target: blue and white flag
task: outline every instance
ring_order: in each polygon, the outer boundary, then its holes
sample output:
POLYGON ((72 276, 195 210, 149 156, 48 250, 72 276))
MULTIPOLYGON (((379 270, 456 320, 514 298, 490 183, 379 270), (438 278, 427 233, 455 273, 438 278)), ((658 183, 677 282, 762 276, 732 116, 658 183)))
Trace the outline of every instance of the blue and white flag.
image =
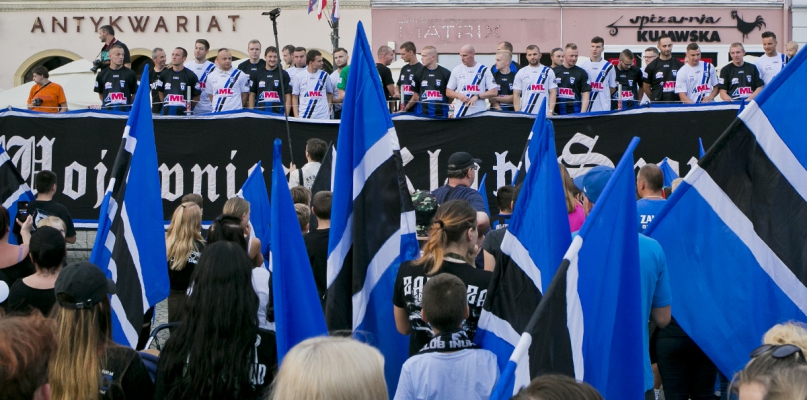
POLYGON ((242 187, 236 196, 247 200, 250 204, 250 216, 249 220, 250 228, 250 238, 255 237, 259 239, 261 243, 261 253, 265 258, 264 266, 267 266, 268 255, 270 244, 270 224, 271 216, 270 212, 271 208, 267 190, 263 174, 263 170, 260 160, 252 169, 242 187))
POLYGON ((397 332, 391 302, 394 284, 400 263, 418 257, 419 251, 416 237, 414 208, 406 184, 397 135, 393 126, 373 57, 362 24, 358 23, 354 53, 347 85, 337 145, 337 156, 334 180, 328 258, 326 319, 330 330, 350 330, 356 332, 357 337, 377 347, 385 357, 385 373, 389 392, 394 395, 402 364, 408 357, 408 338, 397 332))
POLYGON ((111 296, 113 339, 118 343, 132 347, 136 346, 146 310, 168 297, 169 287, 166 259, 165 232, 163 221, 163 208, 150 101, 148 71, 146 65, 127 123, 103 201, 101 205, 97 234, 90 261, 101 268, 116 284, 117 293, 111 296))
POLYGON ((486 212, 489 218, 491 215, 488 199, 487 193, 486 182, 486 175, 485 173, 482 177, 477 190, 480 194, 484 203, 486 212))
MULTIPOLYGON (((662 172, 663 176, 663 187, 672 187, 672 183, 675 179, 680 178, 678 174, 671 164, 671 160, 668 158, 666 156, 658 166, 662 172)), ((677 162, 675 167, 677 170, 677 162)))
MULTIPOLYGON (((517 168, 512 177, 511 184, 514 186, 523 183, 527 172, 529 171, 532 161, 536 156, 538 150, 536 146, 531 146, 532 140, 535 134, 537 128, 540 129, 544 126, 544 123, 539 121, 546 119, 546 99, 542 99, 541 106, 543 109, 536 117, 532 130, 528 137, 527 143, 523 152, 517 168)), ((554 141, 554 129, 552 133, 554 141)), ((551 122, 548 123, 551 128, 551 122)))
POLYGON ((686 177, 645 232, 661 244, 667 257, 673 301, 672 316, 726 376, 731 376, 748 361, 748 354, 760 343, 764 333, 775 324, 793 320, 807 322, 807 138, 804 134, 807 117, 803 102, 792 100, 800 97, 803 77, 807 70, 807 53, 801 51, 745 109, 686 177))
MULTIPOLYGON (((9 155, 1 145, 0 148, 0 203, 9 211, 9 217, 11 221, 10 232, 13 230, 13 226, 18 210, 18 202, 22 201, 31 202, 35 199, 29 187, 11 160, 9 155)), ((9 233, 8 240, 10 244, 17 244, 17 237, 13 234, 9 233)))
POLYGON ((281 139, 275 139, 272 179, 271 242, 270 262, 273 270, 273 290, 278 358, 279 366, 287 352, 297 344, 309 338, 328 334, 328 331, 302 234, 293 202, 285 177, 281 156, 281 139))
POLYGON ((514 211, 501 245, 501 255, 496 255, 496 265, 474 340, 484 348, 496 353, 502 375, 499 382, 500 396, 493 399, 508 399, 522 387, 527 385, 538 372, 533 367, 538 346, 525 345, 511 367, 507 369, 508 360, 514 352, 521 335, 528 331, 529 322, 571 242, 570 228, 565 200, 565 196, 555 150, 554 132, 551 122, 546 119, 545 107, 541 107, 533 128, 534 135, 529 146, 534 150, 530 168, 527 173, 515 205, 514 211))

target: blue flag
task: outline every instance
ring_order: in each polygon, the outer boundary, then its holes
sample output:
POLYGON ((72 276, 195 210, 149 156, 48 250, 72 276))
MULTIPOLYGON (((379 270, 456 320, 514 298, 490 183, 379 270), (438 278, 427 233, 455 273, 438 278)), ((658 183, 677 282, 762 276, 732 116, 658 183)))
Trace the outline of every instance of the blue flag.
POLYGON ((663 176, 663 187, 672 187, 672 182, 680 176, 677 173, 670 164, 669 158, 665 157, 662 162, 657 165, 661 169, 663 176))
POLYGON ((271 235, 271 244, 270 261, 273 272, 273 293, 275 312, 276 335, 279 365, 288 351, 297 344, 309 338, 328 334, 323 311, 319 298, 310 264, 288 185, 286 181, 281 156, 281 139, 275 139, 274 146, 272 186, 271 235))
POLYGON ((486 175, 485 173, 482 177, 477 190, 480 194, 482 198, 485 205, 485 209, 489 217, 490 217, 491 214, 488 199, 486 185, 486 175))
POLYGON ((500 368, 503 372, 497 385, 496 394, 492 399, 508 399, 522 387, 527 385, 538 372, 530 366, 537 353, 537 346, 524 345, 519 351, 519 356, 508 362, 515 349, 521 335, 526 333, 529 322, 571 242, 570 228, 565 200, 565 194, 557 160, 553 128, 545 113, 546 107, 542 106, 533 126, 533 136, 530 142, 532 158, 516 203, 513 215, 507 228, 501 246, 501 254, 496 256, 496 267, 474 340, 484 348, 494 352, 497 356, 500 368))
POLYGON ((705 153, 704 147, 703 145, 702 138, 698 138, 699 150, 699 159, 704 157, 705 153))
POLYGON ((807 177, 807 137, 803 132, 807 119, 803 103, 792 100, 802 96, 800 86, 807 69, 807 53, 801 51, 745 109, 686 177, 645 232, 662 245, 667 257, 673 301, 672 316, 726 376, 731 376, 747 362, 749 353, 758 346, 765 332, 775 324, 792 320, 807 322, 807 177))
POLYGON ((160 179, 158 173, 158 168, 150 101, 148 69, 146 65, 127 123, 104 198, 101 205, 97 234, 90 261, 101 268, 116 283, 117 293, 111 296, 113 339, 118 343, 132 347, 136 346, 146 310, 167 297, 169 291, 160 179))
POLYGON ((358 23, 357 31, 337 144, 337 153, 334 178, 328 260, 326 319, 330 330, 350 330, 356 332, 357 337, 377 347, 385 357, 385 373, 390 397, 395 393, 401 368, 408 355, 408 338, 397 333, 391 302, 395 281, 400 263, 416 258, 419 252, 416 236, 414 208, 406 184, 397 135, 393 126, 374 60, 361 23, 358 23))
MULTIPOLYGON (((34 201, 34 196, 29 187, 11 160, 8 154, 2 146, 0 146, 0 202, 9 212, 10 223, 9 232, 13 230, 15 222, 14 221, 18 212, 18 202, 22 201, 29 202, 34 201)), ((8 240, 10 244, 17 244, 17 239, 16 235, 9 233, 8 240)))
MULTIPOLYGON (((536 129, 541 129, 545 124, 541 120, 546 118, 546 99, 542 99, 541 105, 544 109, 537 114, 532 130, 528 137, 527 143, 523 152, 517 169, 513 174, 511 182, 512 186, 516 186, 524 181, 526 174, 530 168, 531 164, 535 158, 538 151, 537 147, 531 145, 533 138, 536 133, 536 129)), ((552 132, 554 138, 554 129, 552 132)), ((551 122, 547 123, 551 126, 551 122)))
POLYGON ((266 261, 270 245, 270 231, 271 209, 260 160, 248 176, 241 189, 236 195, 246 200, 250 203, 250 237, 255 237, 259 239, 261 243, 261 252, 266 261))

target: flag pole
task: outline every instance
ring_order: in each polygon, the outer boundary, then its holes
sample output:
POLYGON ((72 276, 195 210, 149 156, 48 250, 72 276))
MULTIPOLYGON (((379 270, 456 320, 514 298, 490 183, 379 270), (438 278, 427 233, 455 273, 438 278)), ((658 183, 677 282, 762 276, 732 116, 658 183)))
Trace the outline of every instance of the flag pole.
POLYGON ((269 15, 273 25, 273 29, 274 37, 279 54, 278 55, 278 61, 277 65, 279 72, 281 95, 284 104, 284 108, 283 112, 290 154, 290 162, 293 163, 293 156, 292 143, 288 118, 288 112, 286 112, 285 107, 287 106, 291 107, 291 105, 286 104, 285 93, 285 86, 282 81, 283 73, 282 60, 280 60, 281 50, 279 43, 277 27, 277 23, 276 21, 279 16, 281 11, 280 8, 276 8, 268 12, 263 12, 262 15, 269 15))

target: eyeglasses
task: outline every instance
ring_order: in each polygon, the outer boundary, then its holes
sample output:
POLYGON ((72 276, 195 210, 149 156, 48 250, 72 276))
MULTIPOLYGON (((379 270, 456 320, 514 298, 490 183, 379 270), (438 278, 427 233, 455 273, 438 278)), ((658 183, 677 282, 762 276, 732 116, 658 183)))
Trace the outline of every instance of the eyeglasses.
POLYGON ((767 352, 771 351, 771 355, 775 358, 780 359, 789 357, 797 353, 801 356, 800 359, 802 362, 806 362, 802 350, 797 346, 791 344, 777 345, 766 344, 759 347, 752 351, 750 355, 751 358, 755 358, 767 352))

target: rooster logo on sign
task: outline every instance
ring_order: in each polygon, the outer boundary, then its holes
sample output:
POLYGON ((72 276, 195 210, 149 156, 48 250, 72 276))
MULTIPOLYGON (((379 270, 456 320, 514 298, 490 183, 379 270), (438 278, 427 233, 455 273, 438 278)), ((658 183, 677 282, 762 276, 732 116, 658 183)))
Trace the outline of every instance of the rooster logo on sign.
POLYGON ((757 16, 754 22, 747 22, 742 19, 738 14, 736 10, 732 10, 731 13, 731 18, 737 20, 737 28, 743 35, 743 39, 748 38, 748 34, 750 34, 754 29, 758 29, 761 31, 762 27, 765 27, 766 25, 762 16, 757 16))

